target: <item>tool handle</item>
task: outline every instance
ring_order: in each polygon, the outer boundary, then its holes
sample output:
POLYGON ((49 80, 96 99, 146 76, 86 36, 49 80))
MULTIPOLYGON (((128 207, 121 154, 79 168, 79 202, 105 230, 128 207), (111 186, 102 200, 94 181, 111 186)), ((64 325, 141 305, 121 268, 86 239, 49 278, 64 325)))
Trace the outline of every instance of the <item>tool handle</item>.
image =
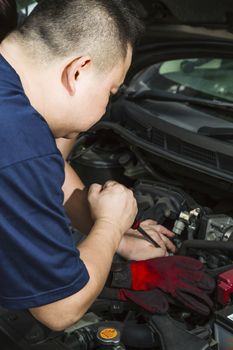
POLYGON ((141 222, 140 221, 136 219, 131 227, 132 229, 137 230, 139 227, 141 222))
POLYGON ((137 230, 141 233, 144 237, 145 238, 151 242, 155 247, 159 247, 159 246, 149 234, 147 234, 147 233, 140 225, 141 222, 139 220, 135 220, 132 226, 131 227, 132 229, 137 230))

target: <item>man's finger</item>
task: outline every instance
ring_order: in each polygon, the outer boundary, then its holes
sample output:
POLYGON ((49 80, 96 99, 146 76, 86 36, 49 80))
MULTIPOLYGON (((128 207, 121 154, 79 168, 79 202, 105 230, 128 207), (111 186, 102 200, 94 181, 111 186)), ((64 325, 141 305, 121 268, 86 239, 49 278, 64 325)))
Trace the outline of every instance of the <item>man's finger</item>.
MULTIPOLYGON (((166 250, 166 245, 164 241, 160 235, 154 231, 152 230, 147 230, 147 234, 154 240, 161 249, 166 250)), ((152 242, 151 244, 153 245, 152 242)), ((149 243, 149 240, 148 241, 149 243)))
POLYGON ((150 219, 144 220, 146 221, 141 222, 141 226, 146 230, 147 228, 149 229, 153 229, 157 232, 166 235, 168 237, 174 237, 174 233, 168 229, 161 225, 156 222, 157 221, 150 219))
POLYGON ((162 235, 161 234, 161 239, 162 239, 167 249, 172 252, 175 253, 176 249, 176 247, 166 236, 162 235))
POLYGON ((94 193, 99 193, 101 192, 103 188, 102 185, 95 183, 93 183, 90 187, 88 191, 89 194, 94 193))
POLYGON ((175 234, 171 231, 163 226, 159 224, 158 225, 154 225, 156 226, 155 229, 155 230, 161 234, 162 234, 168 237, 174 237, 175 234))
POLYGON ((144 220, 142 223, 141 221, 141 225, 150 225, 151 226, 158 225, 157 221, 151 219, 148 219, 144 220))
POLYGON ((111 187, 117 184, 118 184, 118 182, 111 180, 108 181, 104 183, 106 184, 103 185, 103 189, 111 187))

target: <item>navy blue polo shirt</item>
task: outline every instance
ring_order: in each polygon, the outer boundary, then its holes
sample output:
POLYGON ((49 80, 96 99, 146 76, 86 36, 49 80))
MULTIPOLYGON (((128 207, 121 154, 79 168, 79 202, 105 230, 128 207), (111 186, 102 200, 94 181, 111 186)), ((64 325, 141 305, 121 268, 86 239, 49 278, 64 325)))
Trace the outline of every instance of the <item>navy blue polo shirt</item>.
POLYGON ((0 280, 0 306, 10 309, 25 309, 45 305, 72 295, 84 287, 90 277, 75 245, 69 227, 70 223, 64 211, 62 186, 64 181, 64 164, 61 154, 57 148, 54 138, 46 122, 42 117, 31 105, 23 90, 19 77, 14 70, 1 55, 0 58, 0 280))

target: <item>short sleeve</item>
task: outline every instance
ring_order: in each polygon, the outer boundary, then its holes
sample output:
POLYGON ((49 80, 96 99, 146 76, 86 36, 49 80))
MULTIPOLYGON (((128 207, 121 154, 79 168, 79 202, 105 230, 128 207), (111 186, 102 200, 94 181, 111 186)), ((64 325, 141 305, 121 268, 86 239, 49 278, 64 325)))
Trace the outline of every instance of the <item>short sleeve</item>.
POLYGON ((72 295, 84 287, 89 278, 88 272, 73 241, 69 226, 69 221, 64 211, 62 186, 64 181, 63 161, 61 155, 57 153, 22 161, 11 165, 0 170, 0 262, 1 285, 0 290, 0 306, 10 309, 25 309, 45 305, 72 295))

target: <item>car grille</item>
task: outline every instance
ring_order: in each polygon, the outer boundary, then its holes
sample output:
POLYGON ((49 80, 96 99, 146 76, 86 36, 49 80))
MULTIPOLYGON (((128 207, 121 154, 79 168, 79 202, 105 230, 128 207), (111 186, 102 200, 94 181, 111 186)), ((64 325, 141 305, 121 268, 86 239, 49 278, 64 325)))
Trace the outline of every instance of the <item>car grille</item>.
POLYGON ((233 158, 211 151, 184 141, 178 138, 163 132, 160 130, 153 127, 144 125, 130 118, 127 118, 126 127, 128 128, 140 137, 152 143, 156 146, 169 152, 183 157, 189 160, 195 161, 201 164, 207 165, 217 169, 222 169, 228 171, 233 172, 233 158))

